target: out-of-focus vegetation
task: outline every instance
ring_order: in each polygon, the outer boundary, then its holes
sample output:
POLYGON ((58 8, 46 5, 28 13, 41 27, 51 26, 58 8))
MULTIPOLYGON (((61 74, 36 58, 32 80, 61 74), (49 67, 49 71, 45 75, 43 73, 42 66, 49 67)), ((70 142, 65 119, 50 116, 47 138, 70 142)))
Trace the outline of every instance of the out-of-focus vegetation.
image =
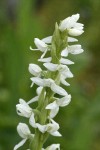
MULTIPOLYGON (((79 43, 81 43, 85 52, 78 56, 70 56, 71 60, 75 61, 75 65, 70 67, 75 76, 74 78, 69 80, 71 86, 67 88, 68 92, 72 94, 72 101, 69 106, 65 108, 61 108, 59 113, 55 120, 59 122, 61 128, 60 131, 63 136, 60 138, 55 138, 51 136, 45 146, 46 146, 52 143, 61 143, 61 150, 100 150, 100 49, 100 40, 99 42, 100 34, 100 0, 48 0, 19 0, 21 1, 13 0, 0 0, 0 150, 12 150, 15 144, 20 141, 20 137, 18 136, 16 131, 16 127, 19 121, 25 121, 18 117, 16 113, 15 105, 18 103, 18 99, 21 97, 26 100, 28 100, 35 96, 35 88, 30 89, 30 85, 31 83, 29 79, 30 76, 27 69, 29 63, 35 63, 40 53, 37 54, 28 50, 30 45, 34 46, 33 41, 34 37, 42 38, 47 36, 52 35, 54 28, 54 23, 71 15, 79 12, 81 16, 80 21, 85 24, 85 33, 79 39, 79 43)), ((26 149, 23 147, 19 149, 26 149)), ((27 143, 25 146, 27 147, 27 143)))

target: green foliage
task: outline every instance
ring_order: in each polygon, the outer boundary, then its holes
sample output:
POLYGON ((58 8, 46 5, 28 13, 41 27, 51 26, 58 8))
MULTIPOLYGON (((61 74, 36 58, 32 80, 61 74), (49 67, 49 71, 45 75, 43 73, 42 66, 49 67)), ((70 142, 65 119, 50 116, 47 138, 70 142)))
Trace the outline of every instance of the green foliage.
MULTIPOLYGON (((6 13, 7 5, 6 1, 1 0, 0 9, 0 69, 0 150, 9 150, 13 149, 14 145, 20 140, 16 132, 16 127, 20 119, 16 114, 15 106, 21 96, 27 100, 31 99, 34 95, 35 87, 31 89, 29 87, 31 83, 29 79, 28 64, 36 62, 38 57, 35 52, 29 51, 29 46, 32 46, 33 40, 36 36, 41 38, 52 34, 54 23, 72 14, 77 12, 81 14, 81 22, 85 23, 85 31, 84 35, 79 40, 82 44, 85 51, 82 55, 74 57, 70 57, 71 60, 75 61, 75 65, 70 67, 75 76, 74 79, 69 80, 71 86, 67 88, 68 92, 72 94, 72 101, 69 106, 60 110, 59 114, 55 119, 60 123, 61 131, 63 137, 58 139, 59 138, 50 137, 47 144, 48 145, 52 143, 52 141, 55 143, 61 143, 62 147, 60 148, 63 150, 100 150, 100 118, 99 120, 100 112, 100 85, 99 87, 100 81, 100 49, 99 51, 100 44, 99 40, 100 30, 99 28, 100 24, 100 4, 99 0, 91 1, 93 0, 64 0, 62 1, 58 0, 54 0, 48 1, 44 0, 43 4, 37 12, 36 8, 35 1, 29 0, 27 1, 21 0, 18 4, 16 8, 15 19, 10 21, 10 16, 6 13)), ((37 54, 40 55, 40 53, 37 54)))

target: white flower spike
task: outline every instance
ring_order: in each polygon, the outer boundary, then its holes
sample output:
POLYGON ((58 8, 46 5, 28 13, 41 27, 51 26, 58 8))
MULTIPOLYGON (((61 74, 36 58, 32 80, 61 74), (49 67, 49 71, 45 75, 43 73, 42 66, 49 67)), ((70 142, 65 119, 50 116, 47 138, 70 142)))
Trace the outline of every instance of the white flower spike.
POLYGON ((67 86, 71 85, 67 82, 67 78, 71 78, 74 76, 73 75, 68 66, 74 64, 74 62, 66 58, 70 54, 76 55, 82 53, 83 51, 81 45, 75 43, 79 41, 77 39, 72 37, 73 36, 77 36, 81 35, 84 31, 84 26, 83 24, 78 22, 80 16, 79 14, 75 14, 61 21, 59 25, 56 22, 54 34, 40 40, 39 38, 35 38, 34 41, 36 47, 34 50, 31 46, 29 50, 37 51, 41 51, 42 53, 41 57, 37 61, 44 63, 42 64, 45 68, 45 69, 36 64, 29 64, 28 70, 32 75, 31 79, 32 83, 31 88, 35 83, 37 87, 36 92, 36 96, 27 102, 26 103, 23 99, 19 99, 19 104, 16 105, 16 107, 18 115, 25 117, 29 119, 29 123, 31 127, 35 128, 35 136, 31 134, 30 130, 26 124, 24 123, 19 123, 17 127, 17 130, 19 135, 22 139, 22 141, 14 147, 14 150, 16 150, 20 147, 25 143, 27 139, 30 139, 30 144, 28 149, 26 150, 36 149, 47 150, 60 150, 60 144, 53 144, 44 149, 43 146, 45 139, 47 139, 47 135, 51 135, 60 137, 61 135, 58 130, 59 130, 59 124, 54 121, 53 119, 57 114, 59 111, 60 107, 64 107, 68 105, 70 103, 71 99, 71 95, 67 93, 67 92, 62 86, 62 84, 66 86, 67 86), (33 103, 37 101, 37 107, 34 109, 28 105, 33 103), (48 51, 48 56, 47 58, 43 57, 45 56, 48 51), (42 137, 42 139, 40 142, 40 137, 42 137))

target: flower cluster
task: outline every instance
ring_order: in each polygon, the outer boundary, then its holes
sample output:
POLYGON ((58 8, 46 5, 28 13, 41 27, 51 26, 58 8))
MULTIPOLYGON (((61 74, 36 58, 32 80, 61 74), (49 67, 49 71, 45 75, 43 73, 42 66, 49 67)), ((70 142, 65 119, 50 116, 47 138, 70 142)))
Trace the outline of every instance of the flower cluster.
POLYGON ((41 40, 37 38, 34 39, 34 42, 37 48, 35 49, 34 50, 31 46, 29 50, 37 51, 41 51, 42 53, 41 57, 37 60, 43 63, 44 69, 43 71, 42 68, 36 64, 29 64, 29 68, 28 69, 30 73, 34 76, 30 78, 32 82, 31 87, 35 84, 37 85, 37 91, 36 89, 37 96, 36 96, 30 100, 31 101, 26 102, 22 99, 19 99, 19 104, 16 105, 16 107, 18 115, 25 117, 29 119, 29 124, 35 129, 35 133, 31 135, 31 132, 28 126, 24 123, 19 123, 17 127, 18 134, 19 134, 22 139, 22 141, 14 147, 14 150, 16 150, 21 146, 29 139, 30 141, 30 145, 29 149, 32 150, 60 150, 60 144, 53 144, 49 146, 45 149, 42 147, 47 138, 49 134, 51 135, 60 137, 61 135, 58 130, 59 130, 59 125, 58 123, 54 121, 54 117, 56 116, 58 112, 60 107, 62 107, 66 106, 70 103, 71 99, 71 95, 67 93, 65 89, 61 87, 62 83, 65 87, 71 85, 65 80, 68 78, 72 78, 73 76, 68 66, 75 63, 70 60, 66 58, 70 54, 75 54, 73 55, 79 54, 83 52, 83 50, 79 44, 74 44, 79 41, 75 38, 69 36, 77 36, 81 35, 84 31, 83 30, 83 24, 77 22, 79 18, 79 14, 75 14, 70 17, 67 18, 62 21, 61 21, 59 25, 56 22, 54 34, 41 40), (31 109, 30 104, 34 102, 38 102, 37 108, 32 108, 31 109), (47 58, 44 58, 47 52, 51 56, 47 58), (75 43, 73 44, 69 44, 71 43, 75 43))

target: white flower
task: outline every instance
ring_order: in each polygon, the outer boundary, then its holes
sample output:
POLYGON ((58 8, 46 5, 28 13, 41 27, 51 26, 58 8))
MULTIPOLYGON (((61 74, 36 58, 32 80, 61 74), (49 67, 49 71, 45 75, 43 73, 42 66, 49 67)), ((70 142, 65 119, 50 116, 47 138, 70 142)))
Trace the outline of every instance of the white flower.
POLYGON ((36 125, 40 132, 44 133, 47 132, 54 136, 60 136, 62 135, 58 132, 59 126, 58 122, 57 124, 53 119, 50 119, 51 123, 49 123, 46 125, 42 125, 38 123, 36 123, 36 125))
POLYGON ((16 105, 16 107, 18 115, 23 116, 27 118, 29 118, 30 117, 32 113, 32 109, 23 99, 19 99, 19 104, 16 105))
POLYGON ((16 150, 23 145, 26 141, 26 140, 30 138, 30 136, 33 136, 34 137, 33 133, 32 135, 31 133, 28 126, 24 123, 19 123, 17 127, 17 131, 20 137, 23 139, 19 144, 15 145, 14 150, 16 150))
POLYGON ((67 66, 65 65, 59 64, 61 65, 50 63, 45 63, 43 64, 48 70, 53 71, 57 71, 58 70, 60 74, 60 82, 65 85, 68 86, 69 86, 69 82, 68 84, 65 80, 67 78, 72 78, 73 76, 73 75, 67 66))
POLYGON ((29 103, 26 103, 23 99, 19 99, 20 104, 17 104, 16 107, 18 115, 28 118, 29 118, 29 123, 32 124, 33 127, 36 127, 35 122, 35 120, 33 110, 28 104, 29 103))
POLYGON ((34 40, 35 46, 36 44, 37 49, 34 49, 30 47, 30 50, 39 50, 44 53, 42 55, 41 58, 43 58, 49 49, 48 45, 46 44, 44 44, 46 43, 41 40, 37 38, 35 38, 34 40))
POLYGON ((72 46, 68 46, 68 52, 75 55, 78 54, 82 53, 83 52, 83 48, 82 50, 81 45, 70 45, 72 46))
POLYGON ((33 83, 34 85, 34 83, 39 86, 46 87, 50 87, 52 91, 60 95, 65 96, 68 94, 63 88, 55 84, 54 80, 50 79, 51 78, 47 79, 42 79, 38 77, 32 77, 31 79, 33 83))
POLYGON ((81 35, 84 31, 83 30, 83 24, 79 23, 77 23, 78 20, 80 16, 79 14, 74 14, 76 15, 72 15, 72 16, 67 18, 62 21, 61 22, 59 26, 59 28, 62 32, 63 31, 67 29, 69 34, 69 35, 73 36, 77 36, 81 35))
POLYGON ((72 45, 67 47, 66 46, 66 50, 65 48, 61 53, 61 56, 65 56, 64 57, 68 56, 68 53, 75 54, 73 55, 79 54, 83 52, 83 48, 82 50, 81 45, 72 45))
POLYGON ((59 110, 59 107, 63 107, 68 105, 70 103, 71 99, 71 95, 68 95, 64 97, 59 99, 58 98, 54 98, 57 99, 55 101, 51 103, 46 106, 46 109, 50 109, 51 110, 50 113, 50 118, 54 118, 57 114, 59 110))
POLYGON ((35 64, 29 64, 29 68, 28 69, 31 74, 35 76, 40 76, 41 74, 42 69, 37 65, 35 64))
POLYGON ((41 149, 44 150, 60 150, 60 144, 53 144, 49 146, 45 149, 41 149))
POLYGON ((61 58, 60 61, 61 64, 70 65, 75 63, 71 61, 71 60, 63 58, 61 58))

